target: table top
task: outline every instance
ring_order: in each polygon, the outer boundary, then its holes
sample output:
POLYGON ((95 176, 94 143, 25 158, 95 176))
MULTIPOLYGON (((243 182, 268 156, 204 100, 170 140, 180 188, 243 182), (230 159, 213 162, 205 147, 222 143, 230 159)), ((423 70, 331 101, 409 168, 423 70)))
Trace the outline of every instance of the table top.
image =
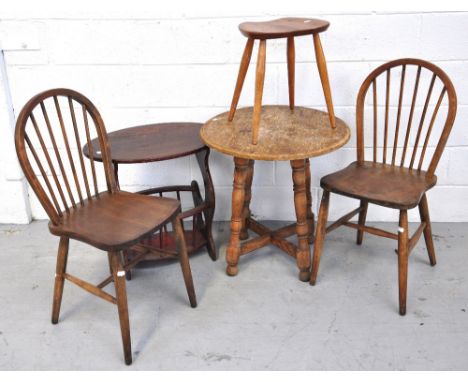
POLYGON ((319 110, 302 107, 296 107, 291 111, 288 106, 262 106, 258 141, 257 145, 252 145, 252 117, 253 111, 252 107, 238 109, 232 122, 228 121, 228 112, 215 116, 204 124, 200 132, 202 140, 209 146, 223 153, 236 157, 259 160, 292 160, 309 158, 322 155, 334 151, 347 143, 350 138, 350 131, 347 125, 340 119, 336 118, 336 129, 331 128, 328 114, 319 110))
MULTIPOLYGON (((200 137, 199 132, 202 124, 198 123, 192 123, 176 122, 174 123, 159 123, 132 127, 112 132, 108 134, 108 139, 111 150, 112 161, 116 163, 142 163, 167 160, 193 154, 206 148, 200 137)), ((102 160, 98 147, 97 138, 91 141, 94 150, 93 159, 100 161, 102 160)), ((88 145, 83 146, 83 154, 89 158, 88 145)))

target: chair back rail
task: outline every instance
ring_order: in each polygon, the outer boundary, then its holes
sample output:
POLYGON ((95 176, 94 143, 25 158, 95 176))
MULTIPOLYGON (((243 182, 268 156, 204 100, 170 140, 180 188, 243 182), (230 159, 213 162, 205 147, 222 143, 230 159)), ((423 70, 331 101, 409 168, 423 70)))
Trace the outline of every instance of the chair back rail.
POLYGON ((17 118, 15 134, 15 143, 20 164, 28 181, 53 224, 58 224, 63 215, 84 204, 86 200, 99 197, 99 192, 98 172, 96 168, 96 163, 91 156, 89 161, 83 159, 82 144, 85 140, 92 149, 92 139, 97 136, 102 159, 103 168, 106 180, 105 187, 107 191, 112 192, 116 191, 116 185, 105 127, 102 119, 97 109, 90 100, 78 92, 68 89, 52 89, 35 95, 24 107, 17 118))
POLYGON ((430 176, 435 172, 453 125, 457 107, 457 98, 453 84, 445 72, 434 64, 418 59, 406 58, 389 62, 378 67, 365 79, 358 93, 356 109, 357 139, 357 160, 362 163, 365 159, 366 140, 372 148, 372 161, 395 166, 405 167, 419 171, 426 170, 430 176), (431 147, 431 136, 436 137, 440 134, 435 144, 431 147), (426 159, 426 154, 433 149, 433 154, 426 159), (368 124, 372 125, 370 131, 365 129, 368 124), (371 113, 372 117, 366 118, 367 113, 371 113), (365 136, 367 131, 372 137, 365 136), (409 105, 404 101, 410 101, 409 105), (372 106, 366 109, 366 105, 372 106))

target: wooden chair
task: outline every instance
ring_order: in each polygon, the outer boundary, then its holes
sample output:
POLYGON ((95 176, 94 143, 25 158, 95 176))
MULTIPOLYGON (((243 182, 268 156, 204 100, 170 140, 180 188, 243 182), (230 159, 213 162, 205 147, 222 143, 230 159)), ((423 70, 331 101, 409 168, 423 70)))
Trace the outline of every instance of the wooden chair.
POLYGON ((328 29, 329 23, 325 20, 291 17, 262 22, 245 22, 239 25, 240 32, 247 37, 246 45, 242 56, 237 80, 231 104, 228 120, 233 121, 249 65, 255 39, 259 40, 259 45, 256 72, 254 106, 252 124, 252 144, 257 145, 260 124, 266 60, 266 40, 270 39, 287 38, 287 62, 288 76, 289 106, 293 111, 295 103, 295 47, 294 38, 300 36, 313 35, 314 46, 317 65, 328 112, 331 128, 336 128, 336 123, 325 57, 319 35, 328 29))
POLYGON ((437 65, 418 59, 399 59, 385 64, 377 68, 365 79, 358 93, 356 110, 357 138, 357 160, 344 169, 321 178, 323 193, 319 212, 310 283, 314 285, 316 281, 325 234, 343 225, 357 230, 357 244, 361 245, 364 232, 398 240, 399 312, 403 316, 406 312, 408 258, 423 232, 432 267, 436 264, 426 192, 436 184, 437 179, 435 172, 453 125, 457 107, 456 92, 448 76, 437 65), (365 225, 367 211, 369 202, 375 204, 399 210, 399 226, 397 234, 365 225), (335 193, 360 200, 360 206, 326 228, 330 193, 335 193), (419 207, 421 224, 410 239, 408 230, 408 209, 419 207), (371 111, 372 129, 368 135, 365 134, 365 103, 369 88, 372 88, 372 96, 367 104, 372 106, 371 111), (379 106, 377 87, 379 80, 384 84, 384 102, 379 106), (378 125, 379 107, 383 112, 383 131, 378 125), (427 95, 420 90, 423 77, 427 79, 427 95), (392 87, 391 79, 396 73, 400 76, 396 86, 392 87), (416 128, 411 129, 417 113, 421 115, 416 128), (434 143, 435 148, 430 147, 431 137, 436 137, 436 133, 441 133, 434 143), (416 107, 420 94, 423 100, 422 110, 416 107), (394 107, 396 114, 392 124, 389 113, 394 107), (359 213, 357 225, 349 220, 359 213), (398 98, 392 105, 391 94, 398 98), (407 79, 414 74, 414 84, 407 79), (430 96, 435 93, 437 95, 433 103, 430 96), (370 142, 366 147, 365 136, 370 142), (412 101, 406 107, 405 100, 412 101), (446 112, 440 112, 442 104, 446 112), (364 158, 371 155, 372 161, 364 158), (402 114, 407 114, 407 118, 402 118, 402 114), (432 155, 425 155, 432 151, 432 155))
POLYGON ((67 89, 53 89, 41 93, 32 98, 23 108, 17 120, 15 136, 16 148, 20 164, 28 181, 50 219, 49 228, 51 233, 60 237, 56 269, 52 313, 52 324, 58 322, 65 279, 93 294, 117 305, 126 365, 131 364, 132 359, 125 274, 139 259, 135 259, 129 264, 123 265, 121 252, 151 234, 165 224, 172 222, 179 244, 180 262, 191 306, 196 307, 196 299, 182 227, 178 215, 180 211, 180 202, 174 199, 153 197, 120 191, 116 186, 104 124, 96 107, 80 93, 67 89), (69 243, 70 238, 82 241, 107 252, 111 275, 96 286, 66 272, 69 243), (99 183, 98 174, 102 169, 97 167, 94 160, 85 161, 81 149, 83 141, 89 144, 93 135, 97 135, 102 159, 105 183, 99 183), (103 287, 114 281, 116 297, 104 291, 103 287))

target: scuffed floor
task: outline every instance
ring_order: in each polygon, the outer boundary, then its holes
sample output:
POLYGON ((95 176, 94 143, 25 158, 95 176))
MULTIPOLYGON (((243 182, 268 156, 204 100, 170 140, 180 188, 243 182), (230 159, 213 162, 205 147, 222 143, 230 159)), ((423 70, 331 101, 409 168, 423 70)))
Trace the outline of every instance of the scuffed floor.
MULTIPOLYGON (((190 259, 199 305, 196 309, 190 309, 178 263, 145 266, 135 269, 133 280, 127 283, 134 362, 129 368, 124 365, 116 307, 85 292, 70 283, 66 284, 59 325, 51 325, 50 318, 57 238, 48 233, 47 223, 42 221, 25 226, 0 226, 1 269, 0 286, 0 369, 41 370, 45 369, 204 370, 466 370, 468 366, 468 224, 433 224, 438 265, 430 268, 422 239, 410 258, 407 316, 398 316, 397 263, 394 241, 367 235, 361 248, 354 244, 355 231, 344 228, 336 230, 327 237, 317 285, 313 287, 299 281, 294 260, 272 246, 241 258, 238 277, 225 276, 224 250, 229 228, 227 223, 217 223, 214 230, 221 258, 213 263, 203 251, 190 259)), ((107 255, 81 243, 71 242, 68 272, 97 283, 108 275, 107 255)), ((377 224, 390 229, 391 224, 377 224)), ((112 283, 106 290, 113 291, 112 283)))

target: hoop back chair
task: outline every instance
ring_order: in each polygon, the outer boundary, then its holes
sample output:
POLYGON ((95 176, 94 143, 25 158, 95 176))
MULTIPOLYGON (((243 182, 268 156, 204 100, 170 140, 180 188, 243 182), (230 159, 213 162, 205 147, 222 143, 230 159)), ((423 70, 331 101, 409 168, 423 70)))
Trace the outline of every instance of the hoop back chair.
POLYGON ((126 364, 131 364, 132 360, 130 333, 126 289, 125 272, 135 265, 139 258, 125 265, 120 253, 169 222, 173 224, 179 244, 179 255, 186 287, 192 308, 196 306, 196 299, 182 226, 178 216, 181 203, 175 199, 153 197, 120 191, 116 185, 104 123, 98 111, 91 101, 78 92, 67 89, 52 89, 36 95, 24 106, 17 120, 15 134, 16 149, 20 164, 30 185, 50 219, 49 228, 51 233, 60 237, 57 260, 52 312, 52 324, 58 322, 65 279, 107 301, 117 305, 126 364), (66 272, 69 244, 70 238, 81 241, 107 252, 111 275, 96 286, 66 272), (85 162, 81 148, 84 141, 90 145, 93 137, 98 136, 99 148, 102 154, 102 167, 97 167, 93 159, 85 162), (115 286, 115 297, 102 289, 113 281, 115 286), (100 176, 106 179, 104 184, 99 181, 100 176))
POLYGON ((357 229, 357 244, 361 245, 364 232, 398 240, 399 313, 403 316, 406 312, 408 257, 423 233, 431 265, 436 264, 426 192, 437 183, 435 172, 453 125, 457 108, 456 92, 450 79, 438 66, 423 60, 406 58, 389 62, 377 68, 365 79, 358 93, 356 110, 357 140, 357 160, 344 169, 321 178, 323 192, 319 212, 310 283, 315 285, 325 235, 342 225, 357 229), (369 203, 399 210, 399 223, 398 234, 365 225, 369 203), (360 200, 360 206, 326 228, 331 192, 360 200), (408 209, 419 207, 421 223, 413 235, 409 238, 408 225, 408 209), (369 105, 370 115, 366 120, 366 105, 369 105), (358 224, 349 221, 357 214, 358 224), (398 78, 393 87, 391 80, 396 74, 398 78), (395 117, 391 118, 390 111, 394 111, 395 117), (383 101, 379 102, 379 94, 383 96, 383 101), (422 108, 416 105, 422 100, 422 108), (371 129, 364 128, 370 123, 371 129), (371 142, 365 146, 365 141, 371 142))

